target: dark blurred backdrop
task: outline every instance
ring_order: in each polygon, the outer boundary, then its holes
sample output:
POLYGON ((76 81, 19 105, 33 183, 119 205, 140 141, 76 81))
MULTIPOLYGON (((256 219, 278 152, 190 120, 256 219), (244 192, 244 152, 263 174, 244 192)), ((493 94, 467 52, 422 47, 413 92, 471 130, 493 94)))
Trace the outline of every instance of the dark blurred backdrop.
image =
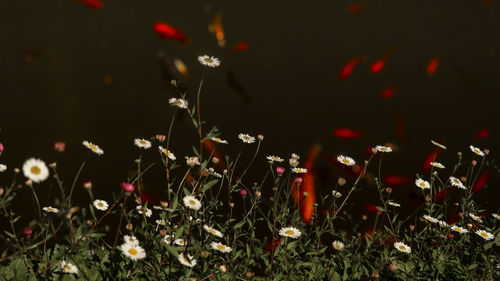
MULTIPOLYGON (((433 148, 429 139, 437 140, 449 147, 438 159, 449 168, 453 165, 458 151, 463 151, 467 162, 474 158, 468 148, 470 144, 491 149, 494 158, 500 136, 498 132, 500 39, 500 4, 493 1, 300 1, 159 1, 102 0, 103 8, 95 9, 77 1, 67 0, 35 1, 6 1, 0 10, 0 140, 6 147, 0 161, 11 168, 18 167, 29 157, 40 157, 48 163, 57 161, 66 182, 71 180, 88 151, 80 144, 84 140, 95 142, 105 150, 103 157, 91 157, 80 181, 93 180, 96 196, 107 198, 136 166, 133 161, 141 152, 133 146, 133 138, 166 134, 174 111, 167 103, 173 94, 162 72, 158 53, 183 60, 190 73, 179 78, 191 90, 188 98, 193 105, 196 89, 201 79, 205 79, 202 95, 202 116, 208 125, 217 125, 223 137, 233 143, 224 152, 236 154, 240 147, 237 133, 264 134, 265 138, 257 167, 253 172, 257 174, 265 155, 274 154, 287 158, 292 151, 305 156, 312 145, 319 143, 327 155, 348 154, 360 162, 366 158, 366 147, 389 142, 395 144, 399 151, 386 159, 386 174, 409 175, 412 180, 395 193, 402 195, 412 184, 415 174, 421 172, 424 159, 433 148), (184 44, 174 40, 161 40, 153 29, 153 24, 159 20, 180 29, 190 39, 184 44), (208 28, 219 12, 221 16, 227 45, 221 48, 208 28), (342 126, 363 132, 363 137, 352 140, 335 139, 331 131, 342 126), (221 66, 213 69, 199 65, 197 55, 211 54, 221 59, 221 66), (345 80, 338 79, 344 64, 359 56, 360 62, 345 80), (387 59, 385 67, 377 74, 370 73, 370 66, 385 55, 387 59), (437 55, 440 59, 435 74, 429 75, 426 70, 429 61, 437 55), (54 141, 66 141, 67 148, 63 155, 53 150, 54 141), (388 99, 381 98, 381 91, 394 85, 398 91, 388 99), (240 42, 247 42, 251 48, 245 51, 233 51, 231 47, 240 42), (476 137, 479 130, 490 133, 487 137, 476 137)), ((179 116, 181 121, 175 123, 171 148, 179 159, 192 154, 188 142, 194 141, 196 136, 186 116, 179 116)), ((147 189, 161 194, 161 183, 145 181, 147 189)), ((498 172, 490 176, 490 186, 498 188, 498 172)), ((1 184, 7 184, 10 174, 1 174, 1 184)), ((155 151, 144 157, 148 161, 157 156, 155 151)), ((42 204, 48 205, 51 198, 45 198, 42 204)))

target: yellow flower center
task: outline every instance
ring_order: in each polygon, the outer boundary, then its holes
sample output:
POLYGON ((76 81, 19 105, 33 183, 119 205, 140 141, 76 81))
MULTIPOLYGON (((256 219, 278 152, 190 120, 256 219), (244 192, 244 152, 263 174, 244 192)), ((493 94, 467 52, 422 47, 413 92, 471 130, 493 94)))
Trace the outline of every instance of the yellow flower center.
POLYGON ((30 168, 31 173, 37 175, 41 173, 41 168, 38 166, 35 165, 30 168))
POLYGON ((66 264, 65 266, 64 264, 64 269, 67 271, 71 271, 72 269, 72 267, 66 264))
POLYGON ((292 230, 288 230, 284 232, 288 235, 293 235, 296 233, 292 230))
POLYGON ((128 254, 129 253, 134 256, 138 254, 138 251, 134 248, 132 248, 128 250, 128 254))
POLYGON ((194 200, 189 200, 189 204, 193 206, 197 204, 196 203, 194 200))
POLYGON ((183 258, 186 263, 191 263, 190 260, 185 257, 183 258))
POLYGON ((222 245, 223 244, 218 244, 217 247, 219 250, 225 250, 226 246, 222 245))
POLYGON ((103 207, 105 205, 101 202, 100 201, 97 205, 100 207, 103 207))
POLYGON ((400 250, 405 251, 406 249, 406 247, 402 245, 400 245, 399 248, 400 250))
POLYGON ((214 61, 214 60, 208 57, 203 59, 205 60, 204 61, 207 63, 213 63, 214 61))
POLYGON ((94 150, 98 150, 98 147, 95 145, 91 143, 89 143, 89 147, 93 150, 96 151, 94 150))
POLYGON ((420 182, 419 185, 421 187, 425 187, 426 186, 424 182, 420 182))
POLYGON ((481 232, 480 235, 486 238, 487 236, 488 238, 488 234, 484 232, 481 232))
POLYGON ((351 162, 347 159, 345 158, 341 160, 343 161, 342 162, 345 164, 349 164, 351 162))
POLYGON ((215 230, 210 228, 210 229, 207 230, 210 232, 210 233, 215 235, 216 233, 216 231, 215 230))

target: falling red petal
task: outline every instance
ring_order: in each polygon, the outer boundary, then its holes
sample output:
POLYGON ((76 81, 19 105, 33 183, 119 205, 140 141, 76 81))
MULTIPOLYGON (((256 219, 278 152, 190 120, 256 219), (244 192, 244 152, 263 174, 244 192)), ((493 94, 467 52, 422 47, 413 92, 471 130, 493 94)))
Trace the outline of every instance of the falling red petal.
POLYGON ((439 202, 445 198, 446 198, 446 197, 450 192, 451 194, 452 189, 450 188, 445 188, 439 192, 435 195, 435 198, 434 196, 436 202, 439 202))
POLYGON ((363 3, 353 3, 349 5, 349 12, 354 14, 357 13, 358 13, 366 9, 366 5, 363 3))
POLYGON ((424 171, 429 171, 431 168, 431 162, 435 162, 441 150, 440 148, 436 148, 430 152, 427 156, 424 161, 423 168, 424 171))
POLYGON ((472 189, 473 193, 479 193, 484 187, 491 173, 491 171, 490 169, 486 169, 478 178, 474 184, 472 189))
POLYGON ((405 176, 389 175, 384 178, 384 183, 387 185, 393 185, 391 186, 398 185, 402 185, 407 183, 410 181, 409 177, 405 176))
MULTIPOLYGON (((310 195, 303 199, 303 196, 300 196, 301 213, 303 220, 307 223, 309 223, 314 211, 314 205, 316 202, 315 184, 315 180, 314 176, 312 172, 314 162, 320 153, 321 149, 320 145, 316 145, 312 147, 304 164, 304 168, 308 170, 303 176, 303 182, 300 187, 299 195, 306 192, 310 195)), ((293 193, 295 202, 297 202, 297 193, 293 193)))
POLYGON ((99 0, 77 0, 77 1, 86 5, 91 8, 98 9, 102 8, 103 5, 101 1, 99 0))
POLYGON ((146 193, 140 193, 139 196, 141 200, 143 203, 148 202, 148 205, 154 204, 158 204, 159 202, 159 200, 155 198, 151 195, 146 193))
POLYGON ((245 42, 241 42, 239 43, 238 43, 232 47, 232 50, 235 51, 247 51, 250 47, 249 43, 245 42))
POLYGON ((344 80, 348 77, 350 76, 356 65, 360 63, 362 59, 361 57, 355 57, 346 63, 341 69, 339 76, 340 80, 344 80))
POLYGON ((490 134, 490 130, 486 129, 482 129, 478 131, 475 136, 476 139, 482 139, 488 137, 490 134))
POLYGON ((381 58, 372 64, 370 68, 371 73, 376 74, 378 73, 385 67, 386 63, 386 58, 381 58))
POLYGON ((397 87, 393 86, 395 87, 390 87, 386 89, 383 90, 381 94, 381 98, 386 99, 390 98, 391 97, 396 93, 397 89, 397 87))
POLYGON ((434 75, 438 67, 440 59, 439 56, 434 56, 429 62, 426 70, 429 75, 434 75))
POLYGON ((348 128, 338 128, 333 130, 333 135, 335 138, 342 139, 354 139, 362 137, 363 134, 361 132, 348 128))
POLYGON ((173 39, 183 43, 187 41, 187 37, 178 30, 175 28, 165 23, 161 22, 158 22, 153 25, 153 29, 157 32, 158 36, 163 39, 173 39))

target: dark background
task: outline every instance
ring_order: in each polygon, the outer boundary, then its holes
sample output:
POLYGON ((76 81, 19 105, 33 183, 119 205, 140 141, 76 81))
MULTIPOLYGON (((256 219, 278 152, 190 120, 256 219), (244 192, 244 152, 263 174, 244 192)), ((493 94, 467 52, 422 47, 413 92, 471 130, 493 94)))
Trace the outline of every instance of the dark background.
MULTIPOLYGON (((450 168, 454 164, 456 152, 463 151, 467 162, 474 158, 467 146, 471 144, 491 149, 493 159, 499 139, 499 119, 500 5, 494 1, 365 1, 366 9, 358 13, 348 11, 352 1, 158 1, 104 0, 102 9, 95 10, 75 1, 65 0, 37 1, 6 1, 0 10, 0 141, 7 147, 0 161, 8 165, 10 172, 30 157, 40 157, 48 163, 56 161, 66 182, 70 182, 88 151, 80 144, 84 140, 92 141, 104 148, 104 156, 91 156, 79 183, 92 179, 97 197, 110 198, 110 191, 118 191, 119 185, 135 167, 133 160, 141 153, 133 144, 133 138, 166 134, 174 110, 167 104, 173 94, 162 75, 157 51, 184 60, 190 73, 181 79, 191 90, 188 99, 194 105, 195 90, 201 78, 205 79, 202 95, 202 118, 210 125, 217 125, 223 136, 231 144, 223 150, 234 157, 240 148, 238 133, 265 134, 263 149, 253 173, 259 174, 265 155, 274 154, 287 158, 293 151, 304 156, 312 145, 319 143, 328 155, 348 154, 360 162, 366 158, 365 147, 391 142, 400 148, 385 161, 386 174, 408 175, 413 179, 421 170, 424 159, 433 148, 429 139, 438 140, 449 148, 438 160, 450 168), (190 38, 185 45, 173 40, 161 40, 151 27, 159 20, 177 27, 190 38), (207 28, 217 12, 222 12, 227 45, 222 49, 207 28), (342 141, 333 137, 332 129, 346 127, 364 132, 363 138, 342 141), (364 59, 346 80, 339 80, 340 68, 357 55, 364 59), (213 69, 199 65, 197 55, 211 54, 221 59, 221 67, 213 69), (226 71, 231 71, 251 99, 248 103, 227 82, 226 71), (371 74, 368 67, 393 47, 386 66, 379 74, 371 74), (430 59, 437 55, 441 58, 436 74, 428 75, 425 70, 430 59), (380 91, 394 85, 399 88, 391 99, 381 99, 380 91), (250 43, 249 51, 235 52, 229 48, 242 40, 250 43), (63 155, 52 150, 54 141, 66 141, 67 148, 63 155), (492 134, 482 139, 475 139, 475 133, 485 128, 492 134), (104 83, 105 77, 111 77, 111 83, 104 83)), ((179 159, 191 154, 190 147, 196 136, 185 115, 175 122, 171 148, 179 159)), ((154 178, 145 184, 152 193, 162 194, 162 183, 154 178)), ((156 151, 148 151, 145 157, 147 164, 157 157, 156 151)), ((1 185, 7 185, 11 173, 0 174, 1 185)), ((410 183, 394 193, 399 196, 414 183, 410 183)), ((498 187, 498 172, 489 179, 498 187)), ((41 205, 49 205, 52 201, 47 196, 41 205)), ((76 194, 86 195, 80 188, 76 194)))

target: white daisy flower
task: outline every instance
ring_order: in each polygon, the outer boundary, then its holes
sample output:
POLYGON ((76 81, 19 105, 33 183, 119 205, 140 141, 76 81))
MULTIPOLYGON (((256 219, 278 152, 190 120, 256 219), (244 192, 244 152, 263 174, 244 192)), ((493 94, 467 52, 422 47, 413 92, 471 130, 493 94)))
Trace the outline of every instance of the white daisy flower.
POLYGON ((279 235, 286 237, 296 238, 300 237, 301 233, 297 228, 291 227, 284 227, 279 231, 279 235))
POLYGON ((172 235, 167 235, 162 239, 163 241, 164 242, 169 245, 174 241, 174 236, 172 235))
POLYGON ((211 245, 212 249, 218 250, 218 251, 226 253, 231 252, 232 250, 231 248, 227 246, 222 244, 219 242, 212 242, 211 245))
POLYGON ((142 259, 146 257, 146 254, 143 248, 138 245, 126 243, 125 243, 121 245, 121 249, 124 255, 133 260, 136 261, 140 259, 142 259))
POLYGON ((42 210, 48 213, 55 213, 55 214, 59 213, 59 210, 56 208, 49 206, 41 208, 44 209, 42 210))
POLYGON ((83 145, 87 147, 89 149, 95 153, 99 155, 101 155, 103 154, 103 150, 96 145, 92 143, 87 141, 83 141, 83 145))
POLYGON ((77 274, 78 272, 78 268, 74 265, 63 260, 60 265, 62 270, 66 273, 77 274))
POLYGON ((0 172, 3 172, 7 170, 7 166, 4 164, 0 164, 0 172))
POLYGON ((439 143, 432 140, 431 139, 431 143, 434 145, 439 147, 443 149, 447 149, 447 147, 439 143))
POLYGON ((500 220, 500 215, 496 213, 492 213, 492 216, 499 220, 500 220))
POLYGON ((228 144, 228 141, 226 140, 222 140, 221 138, 215 137, 210 138, 211 140, 216 142, 219 143, 224 144, 228 144))
POLYGON ((106 211, 108 208, 108 203, 106 201, 102 200, 96 200, 93 202, 93 206, 94 205, 96 209, 103 211, 106 211))
POLYGON ((220 60, 217 58, 212 56, 204 55, 198 57, 198 61, 203 65, 214 68, 219 66, 220 64, 220 60))
POLYGON ((483 151, 478 148, 471 145, 470 146, 471 151, 480 156, 484 156, 485 155, 483 151))
POLYGON ((282 162, 285 160, 277 156, 269 155, 271 156, 267 156, 266 159, 269 160, 267 161, 271 163, 278 162, 282 162))
POLYGON ((444 169, 445 167, 445 166, 438 162, 430 162, 430 166, 431 164, 432 166, 437 168, 444 169))
POLYGON ((349 166, 353 166, 355 163, 355 162, 352 158, 347 156, 340 155, 337 157, 337 161, 345 165, 349 166))
POLYGON ((480 217, 473 214, 469 213, 469 216, 476 221, 481 223, 483 222, 481 218, 480 217))
POLYGON ((452 185, 459 188, 463 189, 467 189, 466 188, 462 182, 457 178, 453 177, 450 177, 449 179, 452 185))
POLYGON ((176 239, 172 242, 175 244, 181 246, 186 246, 186 241, 184 239, 179 238, 177 239, 176 239))
POLYGON ((195 210, 199 210, 202 206, 201 202, 193 196, 189 195, 183 198, 183 202, 185 206, 191 209, 195 210))
POLYGON ((191 167, 191 168, 195 166, 196 165, 200 165, 199 158, 195 156, 190 157, 186 156, 185 157, 187 165, 191 167))
POLYGON ((211 234, 220 238, 224 237, 223 236, 223 234, 219 231, 207 225, 204 225, 203 227, 205 231, 206 231, 211 234))
POLYGON ((307 173, 307 169, 303 168, 292 168, 292 172, 300 174, 307 173))
POLYGON ((138 139, 138 138, 134 140, 134 144, 140 148, 147 149, 149 149, 151 146, 151 142, 147 140, 143 139, 138 139))
POLYGON ((47 179, 49 175, 49 171, 44 161, 43 161, 39 159, 31 158, 27 160, 26 160, 23 165, 23 172, 25 176, 31 180, 36 183, 39 183, 47 179))
POLYGON ((484 230, 478 230, 474 232, 476 233, 476 234, 480 236, 486 240, 490 240, 494 238, 494 235, 484 230))
POLYGON ((440 221, 428 215, 423 215, 423 218, 430 222, 434 223, 438 223, 440 221))
POLYGON ((395 242, 394 245, 395 248, 400 251, 406 253, 411 253, 411 248, 407 245, 401 242, 395 242))
POLYGON ((188 102, 185 100, 181 98, 170 98, 169 100, 169 104, 173 106, 175 106, 182 109, 186 109, 188 106, 188 102))
POLYGON ((400 207, 401 205, 395 202, 392 201, 387 203, 390 205, 396 207, 400 207))
POLYGON ((337 241, 337 240, 333 242, 332 245, 335 250, 339 251, 343 249, 344 247, 344 243, 340 241, 337 241))
POLYGON ((176 159, 176 156, 170 151, 166 149, 161 146, 159 146, 159 151, 165 155, 170 159, 173 161, 177 160, 176 159))
POLYGON ((191 255, 187 254, 187 258, 184 254, 185 253, 180 253, 182 254, 179 254, 178 258, 181 263, 182 264, 188 267, 194 267, 196 265, 196 261, 191 255))
POLYGON ((156 220, 156 224, 164 226, 166 225, 166 222, 163 220, 156 220))
POLYGON ((249 143, 250 144, 255 142, 255 138, 247 134, 240 133, 238 137, 240 139, 245 143, 249 143))
POLYGON ((384 146, 378 145, 374 148, 378 151, 381 152, 388 153, 392 152, 392 149, 393 148, 384 146))
POLYGON ((128 236, 130 235, 124 235, 123 240, 124 240, 124 244, 137 245, 139 245, 139 241, 134 235, 128 236))
POLYGON ((421 179, 417 179, 415 182, 416 186, 420 187, 422 189, 430 189, 430 185, 429 182, 426 181, 421 179))
POLYGON ((139 214, 143 214, 147 217, 151 217, 152 215, 152 210, 146 207, 144 207, 140 205, 136 206, 137 211, 139 214))
POLYGON ((453 231, 460 233, 468 233, 468 230, 458 226, 452 226, 449 228, 453 231))

